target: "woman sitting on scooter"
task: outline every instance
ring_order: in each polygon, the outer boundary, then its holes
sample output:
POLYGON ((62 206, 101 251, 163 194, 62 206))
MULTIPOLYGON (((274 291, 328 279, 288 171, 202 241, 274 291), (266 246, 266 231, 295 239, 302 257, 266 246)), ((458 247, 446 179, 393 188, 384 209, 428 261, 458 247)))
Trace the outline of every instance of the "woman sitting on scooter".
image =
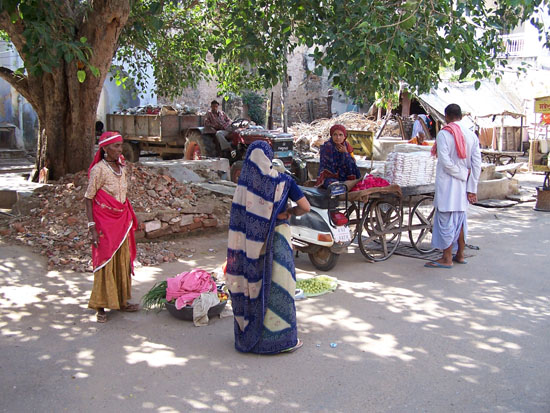
POLYGON ((347 133, 346 129, 343 125, 337 124, 331 127, 330 132, 331 138, 321 146, 320 155, 320 162, 319 175, 315 184, 316 187, 320 187, 327 188, 329 184, 338 181, 343 181, 356 179, 360 178, 360 172, 353 156, 353 147, 346 141, 347 137, 347 133))

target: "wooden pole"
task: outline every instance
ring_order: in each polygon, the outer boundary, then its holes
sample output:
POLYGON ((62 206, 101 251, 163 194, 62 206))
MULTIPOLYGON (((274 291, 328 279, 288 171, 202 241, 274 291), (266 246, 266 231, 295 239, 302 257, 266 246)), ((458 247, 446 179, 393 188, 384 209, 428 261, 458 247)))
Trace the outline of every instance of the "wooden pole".
POLYGON ((503 151, 504 139, 505 135, 504 130, 504 116, 501 116, 501 127, 499 139, 499 143, 497 148, 499 151, 503 151))
POLYGON ((521 116, 520 121, 520 137, 519 142, 520 140, 519 146, 519 150, 517 151, 523 151, 523 141, 522 143, 523 135, 523 122, 524 118, 525 117, 521 116))
POLYGON ((404 140, 406 139, 405 132, 403 124, 401 117, 397 115, 396 118, 398 122, 400 131, 402 138, 402 140, 404 140))

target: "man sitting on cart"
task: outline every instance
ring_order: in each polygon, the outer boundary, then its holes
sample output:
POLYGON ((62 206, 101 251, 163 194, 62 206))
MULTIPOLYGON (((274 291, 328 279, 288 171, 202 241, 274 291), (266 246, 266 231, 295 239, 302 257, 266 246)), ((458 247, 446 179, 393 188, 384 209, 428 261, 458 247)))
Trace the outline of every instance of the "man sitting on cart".
POLYGON ((347 130, 343 125, 337 124, 331 127, 330 132, 331 138, 322 145, 320 151, 320 161, 319 174, 315 186, 320 187, 327 188, 329 184, 339 181, 342 182, 348 180, 358 179, 361 175, 354 158, 352 146, 346 141, 347 137, 347 130))

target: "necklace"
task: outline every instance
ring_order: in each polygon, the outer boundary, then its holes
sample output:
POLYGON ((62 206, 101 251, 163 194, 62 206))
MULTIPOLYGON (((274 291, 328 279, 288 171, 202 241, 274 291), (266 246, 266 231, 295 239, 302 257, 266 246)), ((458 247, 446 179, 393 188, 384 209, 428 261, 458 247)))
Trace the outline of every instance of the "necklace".
POLYGON ((117 172, 113 169, 109 163, 109 162, 104 159, 103 160, 103 161, 113 173, 117 176, 121 176, 122 174, 122 170, 119 166, 120 169, 119 172, 117 172))

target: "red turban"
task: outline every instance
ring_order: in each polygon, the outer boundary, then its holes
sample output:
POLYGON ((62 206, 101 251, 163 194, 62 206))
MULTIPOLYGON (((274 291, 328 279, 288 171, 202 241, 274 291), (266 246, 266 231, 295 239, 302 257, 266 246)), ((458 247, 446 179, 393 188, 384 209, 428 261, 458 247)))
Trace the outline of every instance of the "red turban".
POLYGON ((334 124, 330 129, 330 134, 331 138, 333 134, 336 130, 338 130, 342 131, 346 139, 347 137, 347 131, 345 127, 343 125, 339 124, 334 124))
MULTIPOLYGON (((94 165, 101 161, 101 148, 102 148, 113 143, 119 142, 123 142, 123 139, 119 132, 107 131, 100 136, 99 141, 99 148, 95 155, 94 159, 90 165, 88 171, 88 177, 90 172, 94 165)), ((124 157, 121 155, 119 159, 119 163, 123 165, 124 163, 124 157)))

